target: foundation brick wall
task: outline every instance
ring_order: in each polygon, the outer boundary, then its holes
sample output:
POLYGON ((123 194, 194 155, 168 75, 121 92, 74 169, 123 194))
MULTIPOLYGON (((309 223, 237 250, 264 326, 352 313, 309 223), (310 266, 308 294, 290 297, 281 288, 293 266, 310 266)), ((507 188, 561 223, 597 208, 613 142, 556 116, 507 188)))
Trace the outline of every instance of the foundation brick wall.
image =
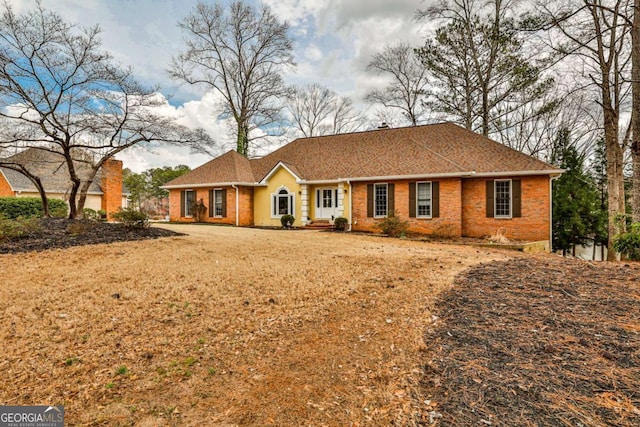
POLYGON ((0 173, 0 197, 11 197, 15 196, 15 194, 12 190, 9 184, 2 173, 0 173))
POLYGON ((550 240, 550 209, 549 176, 536 176, 532 177, 510 177, 521 181, 521 217, 508 219, 486 218, 486 178, 473 179, 464 179, 462 185, 462 235, 469 237, 484 237, 492 235, 499 231, 509 239, 533 241, 550 240))
POLYGON ((101 209, 106 211, 108 219, 111 214, 117 212, 122 206, 122 161, 113 159, 108 159, 103 165, 101 169, 101 188, 103 193, 101 205, 101 209))

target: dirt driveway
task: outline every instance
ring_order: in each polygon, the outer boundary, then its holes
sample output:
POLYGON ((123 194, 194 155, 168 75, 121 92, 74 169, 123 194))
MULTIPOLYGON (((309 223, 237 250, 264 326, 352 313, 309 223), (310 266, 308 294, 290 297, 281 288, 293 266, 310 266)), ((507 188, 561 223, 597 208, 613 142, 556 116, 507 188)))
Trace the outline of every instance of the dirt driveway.
POLYGON ((0 405, 64 404, 67 425, 212 426, 286 426, 413 425, 425 408, 419 386, 424 335, 435 295, 449 287, 455 274, 480 262, 503 259, 513 255, 469 247, 434 244, 362 235, 319 232, 268 230, 192 225, 166 225, 189 236, 1 256, 0 327, 2 341, 0 405))

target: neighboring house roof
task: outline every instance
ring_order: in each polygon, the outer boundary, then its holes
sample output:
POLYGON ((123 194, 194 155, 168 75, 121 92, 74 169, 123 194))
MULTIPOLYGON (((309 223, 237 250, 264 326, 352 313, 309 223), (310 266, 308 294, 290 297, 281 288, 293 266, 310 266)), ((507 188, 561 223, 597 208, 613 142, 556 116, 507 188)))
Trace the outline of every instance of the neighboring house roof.
MULTIPOLYGON (((68 170, 63 157, 58 154, 43 150, 30 148, 12 156, 2 159, 5 161, 27 166, 27 169, 33 174, 40 177, 44 188, 47 193, 66 193, 70 188, 70 180, 68 170)), ((0 167, 13 191, 33 192, 37 192, 37 188, 26 176, 15 170, 5 167, 0 167)), ((88 193, 93 194, 103 194, 102 190, 99 184, 100 177, 96 176, 88 189, 88 193)), ((89 175, 89 167, 81 163, 77 163, 78 172, 81 177, 89 175)))
POLYGON ((559 169, 452 123, 437 124, 400 128, 389 128, 345 134, 297 139, 260 159, 246 160, 242 163, 244 175, 241 180, 225 166, 228 160, 222 160, 226 155, 236 159, 239 155, 230 152, 167 184, 166 187, 228 182, 260 182, 271 173, 282 162, 301 179, 308 182, 318 181, 430 176, 475 176, 561 173, 559 169), (248 175, 247 164, 251 166, 252 176, 248 175))

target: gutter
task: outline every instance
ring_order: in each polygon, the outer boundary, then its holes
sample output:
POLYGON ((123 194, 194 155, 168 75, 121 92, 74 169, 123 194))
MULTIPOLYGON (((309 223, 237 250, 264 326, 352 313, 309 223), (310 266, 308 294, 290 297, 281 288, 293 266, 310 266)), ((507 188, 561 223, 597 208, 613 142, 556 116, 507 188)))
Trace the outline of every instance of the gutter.
POLYGON ((251 182, 217 182, 215 183, 209 183, 189 184, 167 185, 160 186, 160 188, 165 189, 189 189, 198 188, 215 187, 219 187, 230 186, 236 188, 233 186, 249 186, 253 187, 258 186, 267 186, 251 182))

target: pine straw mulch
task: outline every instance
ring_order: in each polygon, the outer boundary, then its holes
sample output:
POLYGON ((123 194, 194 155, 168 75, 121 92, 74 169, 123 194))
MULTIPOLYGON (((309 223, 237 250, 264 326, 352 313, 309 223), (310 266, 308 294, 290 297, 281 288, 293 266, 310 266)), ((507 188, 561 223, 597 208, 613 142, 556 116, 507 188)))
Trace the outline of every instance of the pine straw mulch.
POLYGON ((42 218, 40 222, 40 228, 34 232, 24 237, 11 239, 0 239, 0 254, 39 251, 50 249, 60 249, 78 246, 140 240, 180 235, 170 230, 155 227, 141 228, 130 228, 118 223, 110 223, 87 220, 74 220, 58 218, 42 218))
POLYGON ((640 426, 640 265, 582 262, 546 256, 495 262, 474 267, 457 279, 455 286, 436 303, 434 322, 425 337, 431 356, 426 368, 425 385, 430 404, 427 423, 439 426, 640 426))

